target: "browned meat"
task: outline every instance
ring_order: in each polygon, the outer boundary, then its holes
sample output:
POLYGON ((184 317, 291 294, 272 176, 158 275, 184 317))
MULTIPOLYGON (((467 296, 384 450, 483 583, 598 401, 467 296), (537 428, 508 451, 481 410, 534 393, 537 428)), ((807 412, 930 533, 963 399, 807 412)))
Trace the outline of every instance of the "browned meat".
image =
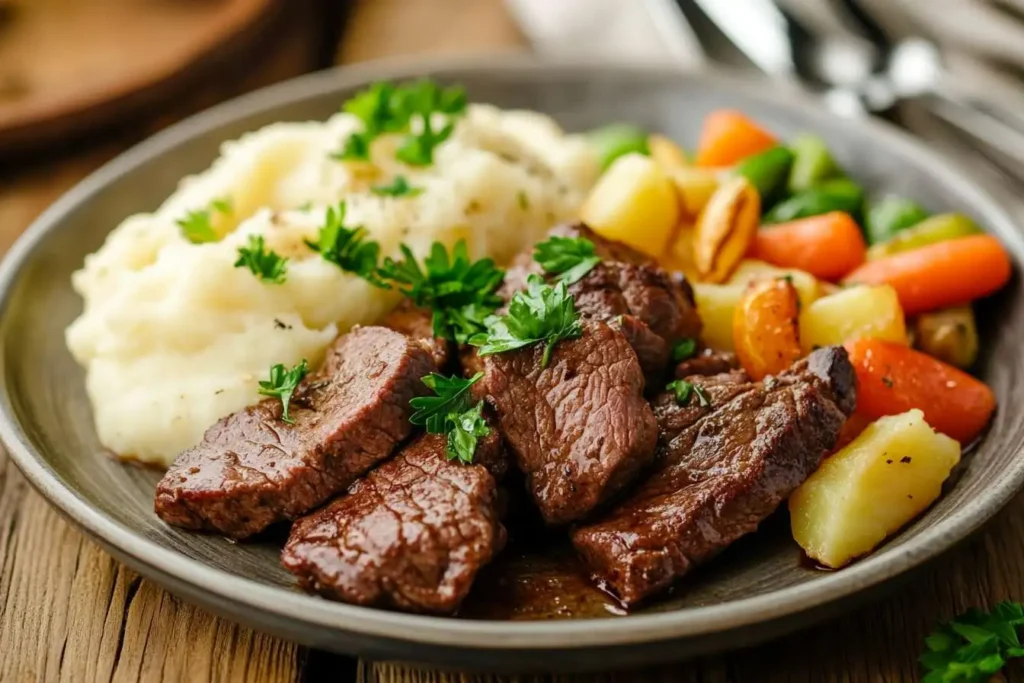
POLYGON ((842 425, 855 406, 855 376, 845 351, 839 346, 819 349, 778 377, 744 385, 719 377, 706 380, 713 404, 689 412, 689 423, 661 451, 654 473, 628 498, 596 522, 573 531, 573 543, 597 577, 613 590, 624 603, 632 604, 660 590, 743 535, 752 532, 787 496, 816 469, 822 457, 835 443, 842 425), (731 398, 715 398, 723 392, 736 392, 731 398))
MULTIPOLYGON (((602 238, 582 223, 557 226, 549 232, 549 236, 586 238, 595 244, 595 251, 603 260, 584 277, 569 287, 569 293, 574 297, 576 309, 585 316, 607 323, 621 330, 636 352, 643 370, 650 381, 659 381, 669 363, 672 343, 685 338, 699 338, 701 327, 691 288, 682 276, 672 276, 656 266, 650 258, 624 245, 602 238)), ((506 275, 503 293, 507 299, 515 291, 524 287, 529 274, 542 274, 540 267, 532 259, 532 245, 529 251, 523 253, 506 275)))
MULTIPOLYGON (((466 465, 446 460, 444 436, 426 434, 416 439, 396 456, 351 486, 348 493, 295 523, 281 557, 285 567, 296 575, 304 588, 330 598, 355 604, 395 608, 406 611, 446 614, 454 612, 466 596, 479 569, 503 548, 507 534, 499 519, 497 489, 494 477, 483 464, 466 465)), ((479 442, 476 457, 483 463, 502 463, 500 440, 495 433, 479 442)))
POLYGON ((451 356, 451 345, 449 341, 443 338, 435 337, 433 331, 433 315, 431 311, 415 306, 409 298, 404 298, 379 324, 401 333, 413 339, 423 341, 427 346, 438 368, 445 368, 451 356))
MULTIPOLYGON (((675 393, 666 391, 656 396, 651 403, 659 428, 659 445, 665 446, 680 433, 709 412, 711 408, 702 406, 700 401, 694 396, 684 405, 679 405, 675 393)), ((735 371, 711 376, 693 375, 688 376, 688 380, 699 385, 705 390, 711 406, 724 405, 740 394, 753 389, 754 386, 744 371, 735 371)))
POLYGON ((711 349, 705 349, 696 355, 677 364, 674 370, 674 376, 678 379, 693 375, 709 376, 729 372, 739 367, 736 355, 730 352, 715 351, 711 349))
POLYGON ((562 524, 581 519, 602 502, 626 485, 653 457, 658 431, 650 405, 643 399, 644 380, 634 352, 620 333, 602 322, 587 321, 581 338, 557 343, 548 368, 541 368, 542 345, 476 359, 472 366, 482 366, 485 375, 473 389, 494 407, 504 439, 526 477, 527 486, 548 524, 562 524))
POLYGON ((292 519, 316 507, 386 457, 411 432, 409 399, 427 391, 420 378, 436 369, 426 348, 401 334, 382 327, 364 327, 338 338, 330 352, 322 370, 304 381, 292 401, 292 426, 280 420, 281 402, 270 398, 217 421, 205 434, 202 443, 180 454, 157 487, 155 512, 167 523, 192 529, 212 531, 236 538, 247 537, 278 521, 292 519))

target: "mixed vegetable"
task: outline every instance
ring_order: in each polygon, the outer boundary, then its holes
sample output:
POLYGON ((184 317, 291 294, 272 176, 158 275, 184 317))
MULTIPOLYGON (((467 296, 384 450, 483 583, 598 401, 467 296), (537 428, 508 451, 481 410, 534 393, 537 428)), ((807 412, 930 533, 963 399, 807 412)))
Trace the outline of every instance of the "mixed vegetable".
MULTIPOLYGON (((971 302, 999 291, 1011 277, 1011 262, 1004 248, 967 217, 956 213, 933 215, 912 199, 895 196, 872 198, 844 172, 821 137, 805 133, 786 143, 739 111, 721 110, 707 115, 696 151, 690 155, 668 138, 619 124, 590 134, 605 171, 582 208, 581 218, 601 235, 630 244, 690 278, 704 327, 704 343, 714 349, 734 351, 746 372, 756 380, 775 374, 819 346, 845 344, 859 381, 858 408, 845 427, 836 450, 790 500, 793 535, 809 556, 826 567, 839 567, 868 552, 931 504, 960 457, 962 448, 978 438, 996 408, 992 390, 966 372, 977 360, 979 340, 971 302)), ((669 390, 686 390, 678 381, 669 390)))

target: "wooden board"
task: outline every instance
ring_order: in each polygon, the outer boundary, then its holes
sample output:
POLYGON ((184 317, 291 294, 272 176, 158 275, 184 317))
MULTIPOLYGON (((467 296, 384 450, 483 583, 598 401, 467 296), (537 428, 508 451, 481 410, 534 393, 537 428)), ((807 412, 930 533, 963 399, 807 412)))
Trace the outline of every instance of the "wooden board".
POLYGON ((198 81, 229 68, 231 62, 245 58, 258 40, 268 38, 268 30, 284 8, 283 0, 5 0, 0 6, 0 156, 56 142, 111 122, 121 121, 147 106, 153 107, 179 96, 198 81))

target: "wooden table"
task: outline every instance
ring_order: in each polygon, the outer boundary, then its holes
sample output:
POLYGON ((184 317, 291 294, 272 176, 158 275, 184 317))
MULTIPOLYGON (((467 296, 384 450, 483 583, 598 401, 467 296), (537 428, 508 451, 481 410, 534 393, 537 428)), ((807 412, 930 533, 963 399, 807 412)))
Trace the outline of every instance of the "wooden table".
MULTIPOLYGON (((639 681, 722 683, 737 681, 913 681, 919 678, 915 662, 924 636, 936 622, 972 605, 988 605, 1005 598, 1024 598, 1024 497, 1018 497, 981 535, 940 560, 903 591, 881 604, 871 604, 840 620, 758 648, 640 672, 579 676, 502 677, 443 674, 388 663, 360 662, 307 649, 230 623, 185 603, 117 563, 58 516, 33 490, 0 450, 0 681, 266 681, 378 681, 382 683, 498 683, 508 681, 552 681, 585 683, 639 681)), ((498 0, 365 0, 357 4, 339 57, 345 63, 390 54, 520 47, 522 41, 498 0)), ((0 164, 0 250, 6 250, 19 233, 55 198, 101 163, 167 120, 79 146, 71 153, 46 155, 27 165, 0 164)), ((283 27, 276 51, 244 78, 226 74, 225 82, 198 93, 166 119, 173 119, 237 92, 293 75, 310 67, 307 36, 317 18, 299 16, 283 27)))

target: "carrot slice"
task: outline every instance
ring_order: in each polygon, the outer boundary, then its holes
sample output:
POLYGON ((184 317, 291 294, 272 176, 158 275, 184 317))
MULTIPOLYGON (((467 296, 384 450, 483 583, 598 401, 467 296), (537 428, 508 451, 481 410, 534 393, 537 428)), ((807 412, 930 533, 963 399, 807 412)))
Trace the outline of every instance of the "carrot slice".
POLYGON ((744 158, 766 150, 778 144, 777 139, 738 110, 716 110, 707 115, 704 121, 694 164, 703 167, 721 167, 730 166, 744 158))
POLYGON ((1011 276, 1011 262, 1005 250, 996 238, 988 235, 973 235, 933 244, 866 263, 847 276, 846 282, 870 284, 889 284, 894 287, 906 314, 911 315, 966 303, 993 293, 1005 285, 1011 276))
POLYGON ((852 217, 845 212, 835 211, 762 228, 758 231, 755 240, 754 257, 781 267, 794 268, 808 272, 821 279, 835 281, 865 262, 866 244, 859 227, 852 217))
POLYGON ((755 381, 782 372, 801 356, 798 319, 799 301, 796 289, 790 281, 784 278, 770 280, 756 280, 749 285, 735 309, 733 326, 735 350, 741 365, 755 381))
POLYGON ((996 406, 994 394, 984 383, 956 368, 906 346, 882 340, 863 338, 846 345, 857 376, 857 412, 872 419, 899 414, 915 408, 922 410, 928 425, 966 445, 974 440, 988 422, 996 406))

